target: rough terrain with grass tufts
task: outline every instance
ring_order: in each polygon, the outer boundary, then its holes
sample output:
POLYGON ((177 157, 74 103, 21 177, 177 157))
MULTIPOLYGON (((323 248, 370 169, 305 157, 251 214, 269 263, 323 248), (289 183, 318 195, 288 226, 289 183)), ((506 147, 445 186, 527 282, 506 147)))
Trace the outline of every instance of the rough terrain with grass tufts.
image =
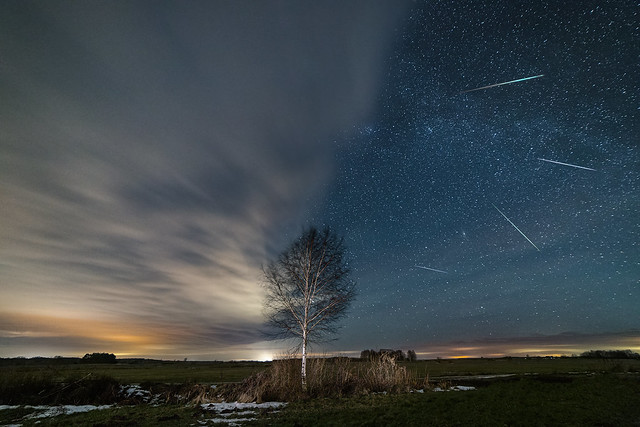
POLYGON ((166 426, 232 424, 263 425, 575 425, 640 425, 640 360, 602 360, 573 358, 553 359, 508 359, 443 360, 400 363, 385 358, 369 361, 344 358, 310 360, 308 391, 303 393, 300 384, 299 359, 253 364, 175 362, 168 364, 150 362, 144 366, 128 366, 124 363, 110 368, 112 373, 126 372, 127 381, 103 374, 105 367, 48 365, 44 362, 31 366, 0 364, 0 425, 31 425, 78 426, 93 425, 166 426), (227 377, 244 369, 245 376, 237 382, 192 381, 193 378, 227 377), (153 374, 159 379, 174 378, 181 369, 185 375, 186 381, 152 381, 153 374))

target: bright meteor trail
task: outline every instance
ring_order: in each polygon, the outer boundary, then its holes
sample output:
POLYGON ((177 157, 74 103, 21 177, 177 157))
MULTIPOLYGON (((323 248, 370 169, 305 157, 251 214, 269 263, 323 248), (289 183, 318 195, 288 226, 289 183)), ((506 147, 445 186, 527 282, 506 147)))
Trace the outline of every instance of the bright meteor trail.
POLYGON ((422 266, 416 265, 415 266, 415 267, 423 269, 432 271, 441 273, 448 274, 446 271, 436 269, 422 266))
POLYGON ((572 164, 560 162, 558 161, 550 160, 542 158, 538 158, 538 160, 544 161, 546 162, 553 163, 566 166, 593 171, 597 171, 594 169, 590 168, 572 164))
POLYGON ((493 204, 492 205, 515 229, 524 237, 539 251, 541 250, 523 233, 508 217, 493 204))
POLYGON ((519 82, 538 78, 545 76, 543 75, 535 75, 537 76, 533 76, 519 79, 501 83, 494 84, 482 87, 467 90, 460 92, 461 94, 479 90, 481 90, 495 87, 505 85, 519 82))

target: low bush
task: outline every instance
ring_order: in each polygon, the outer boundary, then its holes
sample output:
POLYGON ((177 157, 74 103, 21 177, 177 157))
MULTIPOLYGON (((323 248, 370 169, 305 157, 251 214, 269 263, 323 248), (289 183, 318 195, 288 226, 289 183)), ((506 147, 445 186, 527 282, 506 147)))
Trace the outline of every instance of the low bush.
POLYGON ((42 399, 42 395, 50 392, 56 385, 52 374, 39 372, 28 372, 14 371, 4 373, 0 382, 0 404, 4 405, 23 404, 21 403, 32 404, 38 404, 42 399))
POLYGON ((55 377, 53 373, 43 372, 14 372, 10 375, 3 375, 0 385, 0 404, 10 405, 15 404, 29 404, 33 405, 56 404, 107 404, 116 402, 119 398, 120 386, 115 379, 105 376, 94 376, 88 375, 82 378, 70 377, 61 380, 55 377))

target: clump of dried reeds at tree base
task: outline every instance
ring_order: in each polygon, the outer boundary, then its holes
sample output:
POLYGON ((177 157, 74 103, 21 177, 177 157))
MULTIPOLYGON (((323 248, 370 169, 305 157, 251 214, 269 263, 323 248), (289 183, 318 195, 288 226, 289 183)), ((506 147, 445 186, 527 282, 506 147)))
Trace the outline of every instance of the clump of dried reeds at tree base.
POLYGON ((378 392, 400 393, 410 391, 415 382, 404 366, 398 366, 394 358, 384 355, 377 359, 366 362, 352 363, 349 358, 317 359, 310 359, 307 369, 307 390, 303 391, 300 383, 301 377, 299 359, 275 360, 270 368, 246 379, 242 383, 225 385, 217 389, 221 398, 240 402, 293 401, 311 398, 345 396, 378 392))
POLYGON ((365 371, 362 380, 364 389, 369 392, 379 392, 400 393, 410 391, 413 381, 405 367, 399 366, 394 358, 388 355, 384 354, 378 358, 371 360, 365 367, 365 371))

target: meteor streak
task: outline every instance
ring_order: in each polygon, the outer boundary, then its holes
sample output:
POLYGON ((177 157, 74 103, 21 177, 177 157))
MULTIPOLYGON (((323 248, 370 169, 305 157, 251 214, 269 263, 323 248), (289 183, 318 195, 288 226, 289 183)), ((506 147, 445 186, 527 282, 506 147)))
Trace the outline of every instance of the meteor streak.
POLYGON ((459 93, 461 94, 466 93, 474 91, 486 89, 504 85, 515 83, 528 80, 539 78, 544 76, 544 74, 540 75, 538 75, 519 79, 501 83, 494 84, 477 88, 466 90, 459 93))
POLYGON ((436 269, 422 266, 416 265, 415 266, 415 267, 423 269, 432 271, 441 273, 448 274, 446 271, 436 269))
POLYGON ((492 204, 495 209, 515 228, 524 238, 539 251, 541 250, 523 233, 508 217, 493 204, 492 204))
POLYGON ((550 160, 542 158, 538 158, 538 160, 544 161, 546 162, 553 163, 566 166, 593 171, 597 171, 594 169, 590 168, 572 164, 560 162, 558 161, 550 160))

